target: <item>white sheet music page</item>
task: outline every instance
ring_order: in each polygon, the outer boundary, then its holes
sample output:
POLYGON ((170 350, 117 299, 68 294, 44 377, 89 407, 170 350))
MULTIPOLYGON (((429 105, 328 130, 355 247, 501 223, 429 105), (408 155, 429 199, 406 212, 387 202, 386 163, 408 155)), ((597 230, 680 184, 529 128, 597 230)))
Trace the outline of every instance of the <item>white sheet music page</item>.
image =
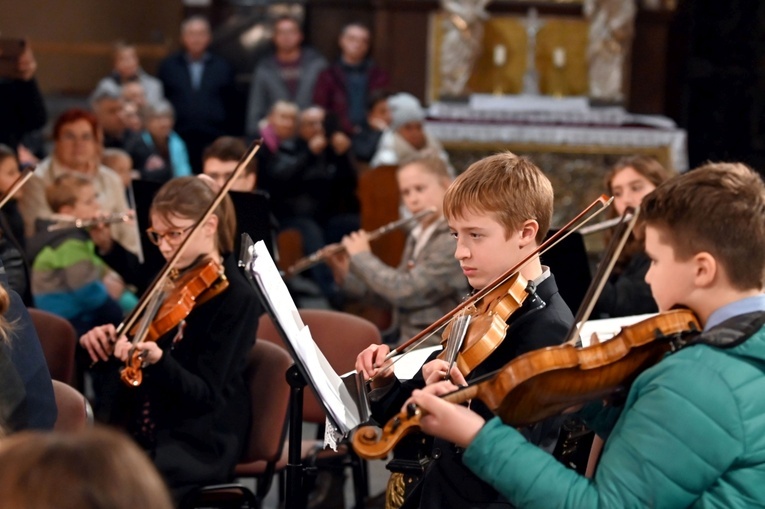
POLYGON ((580 336, 583 346, 585 347, 595 343, 607 341, 612 338, 620 332, 622 327, 634 324, 655 316, 656 312, 647 314, 635 315, 624 317, 612 318, 586 321, 580 328, 580 336))
POLYGON ((254 259, 252 263, 252 275, 269 304, 293 349, 310 379, 309 381, 316 390, 329 413, 341 432, 346 433, 361 423, 358 410, 340 377, 332 368, 325 357, 312 338, 309 328, 303 324, 295 304, 274 262, 263 241, 258 241, 254 246, 254 259))

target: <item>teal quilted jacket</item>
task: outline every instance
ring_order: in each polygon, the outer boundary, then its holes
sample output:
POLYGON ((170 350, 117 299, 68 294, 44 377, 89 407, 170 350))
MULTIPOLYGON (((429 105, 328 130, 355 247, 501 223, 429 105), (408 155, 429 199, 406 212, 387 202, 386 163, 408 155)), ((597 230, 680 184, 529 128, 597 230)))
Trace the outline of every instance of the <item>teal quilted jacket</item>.
POLYGON ((548 454, 526 442, 520 434, 496 418, 486 424, 465 452, 464 463, 507 497, 519 508, 560 508, 583 509, 612 508, 742 508, 765 507, 765 326, 743 343, 725 350, 705 345, 692 346, 670 355, 638 377, 631 389, 622 411, 618 414, 608 407, 599 413, 593 428, 609 432, 595 478, 587 479, 560 464, 548 454))

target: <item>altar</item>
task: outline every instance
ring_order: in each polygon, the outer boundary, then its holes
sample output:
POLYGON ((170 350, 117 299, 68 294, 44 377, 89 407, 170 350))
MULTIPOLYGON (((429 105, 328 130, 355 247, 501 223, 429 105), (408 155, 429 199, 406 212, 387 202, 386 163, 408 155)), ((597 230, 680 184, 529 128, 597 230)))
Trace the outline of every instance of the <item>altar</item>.
POLYGON ((552 180, 556 195, 554 224, 562 224, 605 191, 602 177, 620 157, 639 154, 651 156, 673 171, 682 172, 688 169, 686 131, 678 128, 672 120, 664 116, 631 114, 619 106, 593 107, 586 98, 570 98, 558 99, 542 96, 503 96, 475 95, 466 103, 435 102, 428 110, 427 130, 441 141, 457 171, 462 171, 471 163, 491 153, 506 150, 530 157, 552 180))

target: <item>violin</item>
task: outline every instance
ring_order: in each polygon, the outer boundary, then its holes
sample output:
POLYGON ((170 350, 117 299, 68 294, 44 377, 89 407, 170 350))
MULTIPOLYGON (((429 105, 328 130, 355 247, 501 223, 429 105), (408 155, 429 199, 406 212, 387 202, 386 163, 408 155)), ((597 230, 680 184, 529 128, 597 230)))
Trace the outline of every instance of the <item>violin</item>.
MULTIPOLYGON (((194 226, 179 245, 170 259, 141 298, 129 317, 116 328, 117 337, 128 331, 132 331, 141 318, 141 331, 130 341, 135 344, 151 338, 156 340, 183 320, 199 302, 208 299, 224 290, 225 286, 219 288, 217 292, 208 293, 220 278, 223 270, 219 263, 210 262, 197 270, 192 270, 181 278, 185 284, 172 285, 175 290, 168 298, 163 298, 163 289, 168 281, 172 281, 174 275, 178 273, 176 266, 193 238, 221 203, 236 180, 250 163, 262 144, 262 140, 256 140, 237 164, 235 169, 199 218, 194 226), (164 309, 164 313, 160 309, 160 304, 164 309), (150 307, 152 312, 147 312, 150 307)), ((132 348, 120 377, 128 386, 137 387, 142 381, 141 371, 143 363, 142 355, 137 349, 132 348)))
MULTIPOLYGON (((625 393, 640 373, 658 362, 668 353, 680 348, 702 330, 697 318, 690 310, 672 310, 623 328, 615 337, 607 341, 582 348, 567 344, 532 351, 515 358, 499 370, 489 374, 465 388, 443 396, 445 400, 457 404, 476 398, 480 399, 506 424, 517 427, 530 425, 579 405, 625 393)), ((386 423, 379 436, 374 426, 360 427, 353 436, 352 445, 357 454, 366 459, 384 458, 403 437, 420 429, 421 411, 412 405, 386 423)))
MULTIPOLYGON (((146 328, 145 333, 137 333, 137 329, 130 332, 138 336, 143 336, 140 341, 156 341, 179 324, 189 315, 196 305, 200 304, 223 292, 227 288, 229 283, 225 276, 223 265, 213 260, 205 260, 185 272, 174 280, 172 291, 163 300, 154 318, 146 328)), ((127 385, 135 387, 142 383, 142 366, 143 360, 135 350, 127 361, 125 366, 119 375, 127 385)))
MULTIPOLYGON (((521 306, 525 298, 527 283, 520 275, 520 271, 529 261, 552 247, 577 229, 571 226, 575 224, 580 227, 604 210, 614 200, 602 195, 552 236, 530 253, 525 258, 502 274, 493 281, 412 338, 389 352, 386 357, 386 361, 399 354, 404 354, 412 350, 442 327, 450 323, 454 317, 461 313, 472 313, 477 317, 475 331, 471 333, 468 326, 469 341, 462 349, 468 352, 457 356, 457 362, 466 369, 462 374, 467 374, 485 359, 502 342, 507 326, 505 322, 512 312, 521 306), (592 214, 583 221, 583 216, 592 214), (474 306, 475 311, 469 307, 474 306)), ((448 337, 451 330, 445 330, 444 334, 448 337)))
MULTIPOLYGON (((466 376, 491 355, 503 341, 508 327, 507 320, 512 314, 522 306, 528 294, 527 289, 528 281, 517 271, 512 277, 494 289, 478 302, 465 310, 463 314, 471 318, 464 338, 454 361, 462 374, 466 376)), ((459 315, 456 321, 450 322, 444 330, 442 337, 444 348, 438 356, 439 359, 445 360, 451 364, 449 357, 448 341, 451 336, 453 325, 459 321, 459 315)))

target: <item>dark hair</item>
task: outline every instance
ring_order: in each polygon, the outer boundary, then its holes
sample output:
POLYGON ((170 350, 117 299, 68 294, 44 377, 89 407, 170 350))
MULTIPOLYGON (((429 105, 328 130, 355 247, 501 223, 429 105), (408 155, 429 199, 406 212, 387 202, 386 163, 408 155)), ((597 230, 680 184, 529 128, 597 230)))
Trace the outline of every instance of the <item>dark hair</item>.
POLYGON ((366 103, 366 112, 368 113, 372 111, 377 104, 383 101, 387 101, 392 94, 392 93, 386 90, 382 90, 378 89, 371 92, 368 97, 366 103))
POLYGON ((722 267, 732 286, 739 290, 758 289, 762 287, 765 270, 765 185, 759 175, 746 165, 739 163, 709 163, 663 183, 643 199, 641 217, 644 224, 658 229, 666 238, 667 243, 671 245, 678 260, 686 260, 701 252, 706 252, 712 255, 722 267))
MULTIPOLYGON (((209 159, 214 158, 223 161, 240 161, 247 151, 247 146, 241 138, 230 136, 222 136, 218 138, 204 150, 202 157, 203 163, 209 159)), ((246 174, 257 174, 257 158, 252 158, 251 162, 245 169, 246 174)))

